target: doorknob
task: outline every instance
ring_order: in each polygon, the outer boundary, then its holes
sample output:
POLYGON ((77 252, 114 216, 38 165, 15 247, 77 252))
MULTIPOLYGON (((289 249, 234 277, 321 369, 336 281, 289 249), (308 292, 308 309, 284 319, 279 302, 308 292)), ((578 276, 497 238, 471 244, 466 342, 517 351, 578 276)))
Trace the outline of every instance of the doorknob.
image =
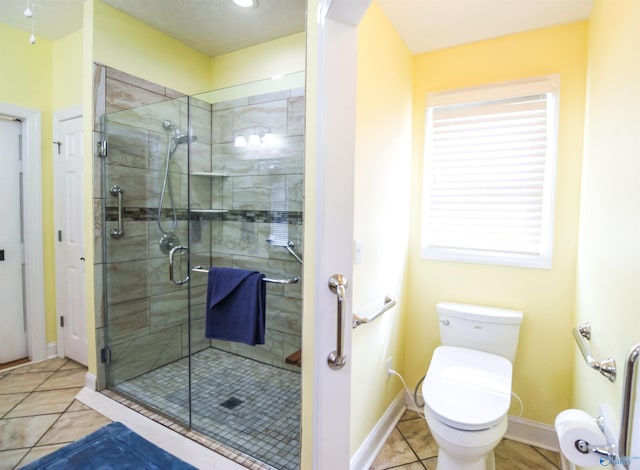
POLYGON ((343 352, 344 338, 344 302, 348 285, 347 279, 341 274, 334 274, 329 280, 328 284, 331 291, 337 294, 337 346, 336 351, 331 352, 327 358, 328 364, 332 369, 337 370, 342 368, 346 362, 346 357, 343 352))

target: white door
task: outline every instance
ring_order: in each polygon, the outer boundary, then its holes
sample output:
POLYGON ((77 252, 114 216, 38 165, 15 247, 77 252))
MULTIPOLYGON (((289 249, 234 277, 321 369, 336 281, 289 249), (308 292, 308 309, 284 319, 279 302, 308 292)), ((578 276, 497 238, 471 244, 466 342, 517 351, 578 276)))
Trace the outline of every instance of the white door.
POLYGON ((82 154, 83 146, 82 117, 58 121, 57 146, 54 146, 55 176, 56 222, 56 275, 57 309, 59 327, 60 353, 86 366, 88 361, 85 294, 85 269, 83 231, 83 215, 82 154))
POLYGON ((28 356, 26 313, 24 307, 23 275, 24 271, 24 236, 22 214, 22 161, 20 147, 21 131, 22 127, 20 122, 0 119, 0 161, 2 165, 0 176, 0 290, 2 297, 2 306, 0 312, 0 364, 23 358, 28 356))
POLYGON ((356 79, 357 61, 357 25, 369 6, 370 0, 335 0, 321 3, 318 28, 318 61, 316 173, 317 194, 310 195, 315 203, 316 224, 314 253, 317 258, 313 271, 315 296, 314 313, 314 381, 313 470, 346 470, 350 467, 351 343, 352 287, 348 286, 342 307, 342 347, 345 358, 344 366, 336 369, 329 366, 327 356, 337 349, 338 335, 337 315, 338 297, 328 286, 331 276, 338 274, 351 281, 353 269, 352 255, 354 212, 353 184, 354 180, 356 79))

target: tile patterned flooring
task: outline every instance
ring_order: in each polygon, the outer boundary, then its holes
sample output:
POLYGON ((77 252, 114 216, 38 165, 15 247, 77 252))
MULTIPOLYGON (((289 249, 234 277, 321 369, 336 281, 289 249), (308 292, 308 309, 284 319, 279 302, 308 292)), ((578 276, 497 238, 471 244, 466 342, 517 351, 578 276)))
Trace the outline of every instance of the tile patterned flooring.
POLYGON ((87 435, 112 421, 74 399, 85 383, 86 367, 67 359, 57 358, 37 363, 24 365, 10 370, 0 370, 0 470, 19 468, 78 439, 87 435))
MULTIPOLYGON (((412 411, 407 410, 398 423, 370 468, 370 470, 385 470, 389 469, 400 470, 435 470, 436 466, 438 446, 431 435, 424 418, 412 411)), ((496 470, 556 470, 561 468, 560 454, 504 438, 495 450, 496 470)))
MULTIPOLYGON (((43 362, 21 366, 10 370, 0 370, 0 470, 19 468, 88 434, 112 421, 73 398, 84 385, 86 368, 68 359, 54 358, 43 362)), ((437 447, 423 418, 411 411, 406 411, 371 466, 369 470, 434 470, 437 458, 437 447)), ((504 439, 495 450, 497 470, 556 470, 561 468, 560 456, 556 453, 510 440, 504 439)))
POLYGON ((180 421, 188 422, 190 413, 193 429, 229 447, 280 470, 295 470, 299 469, 300 399, 300 374, 213 348, 207 348, 192 355, 191 379, 192 387, 189 397, 189 363, 187 357, 117 385, 116 390, 140 402, 154 405, 158 409, 180 421))

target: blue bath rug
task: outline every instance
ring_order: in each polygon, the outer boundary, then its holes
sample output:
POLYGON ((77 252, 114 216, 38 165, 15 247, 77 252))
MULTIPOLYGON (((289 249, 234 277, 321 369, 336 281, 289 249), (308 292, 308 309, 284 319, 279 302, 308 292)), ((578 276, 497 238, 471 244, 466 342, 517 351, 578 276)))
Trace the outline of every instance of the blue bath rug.
POLYGON ((190 470, 195 468, 146 440, 119 422, 114 422, 22 468, 26 470, 75 470, 79 469, 94 470, 120 470, 124 469, 149 470, 190 470))

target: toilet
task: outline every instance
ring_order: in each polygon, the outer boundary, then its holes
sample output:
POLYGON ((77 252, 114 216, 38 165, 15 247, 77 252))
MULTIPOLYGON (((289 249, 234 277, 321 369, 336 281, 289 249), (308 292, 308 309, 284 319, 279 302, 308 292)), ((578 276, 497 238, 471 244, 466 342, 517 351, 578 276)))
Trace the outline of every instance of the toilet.
POLYGON ((512 364, 516 353, 519 331, 523 316, 521 311, 440 301, 436 306, 439 317, 441 346, 436 348, 422 386, 425 416, 430 430, 439 447, 438 454, 437 470, 495 470, 494 450, 507 430, 508 418, 507 414, 511 399, 512 364))

